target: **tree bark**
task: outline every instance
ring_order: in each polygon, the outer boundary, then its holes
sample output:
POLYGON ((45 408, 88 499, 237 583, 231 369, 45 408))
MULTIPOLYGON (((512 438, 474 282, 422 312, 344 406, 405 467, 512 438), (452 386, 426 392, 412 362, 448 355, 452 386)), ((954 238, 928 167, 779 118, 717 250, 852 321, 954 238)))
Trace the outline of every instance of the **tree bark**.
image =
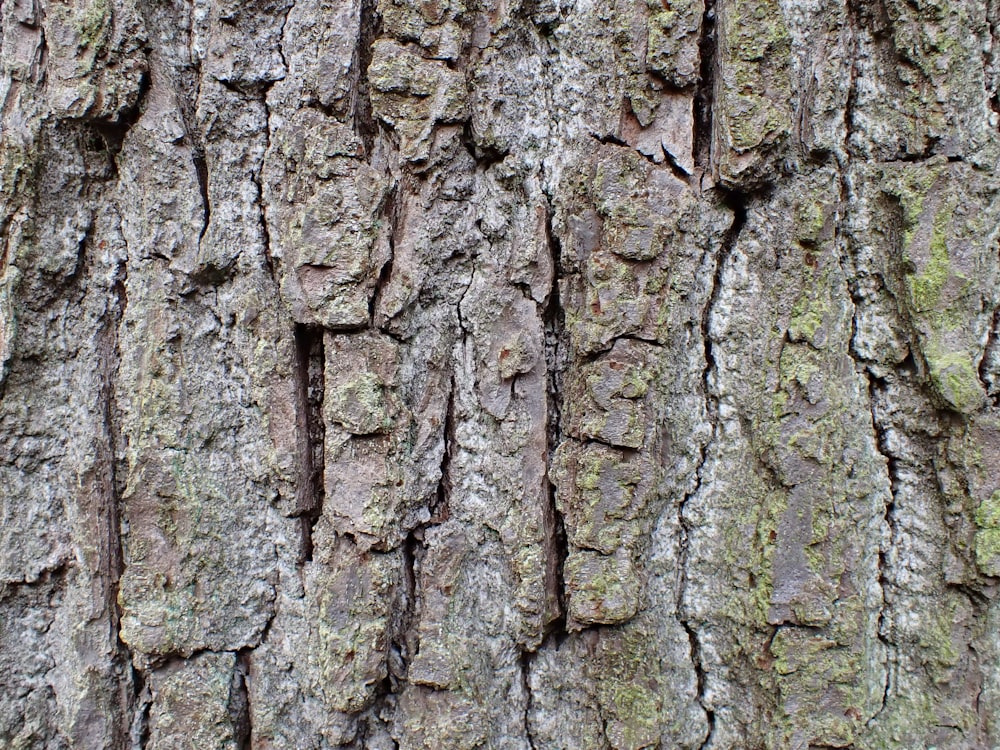
POLYGON ((0 746, 11 748, 501 750, 685 748, 983 748, 1000 746, 1000 255, 1000 145, 995 0, 613 0, 1 0, 0 25, 0 746))

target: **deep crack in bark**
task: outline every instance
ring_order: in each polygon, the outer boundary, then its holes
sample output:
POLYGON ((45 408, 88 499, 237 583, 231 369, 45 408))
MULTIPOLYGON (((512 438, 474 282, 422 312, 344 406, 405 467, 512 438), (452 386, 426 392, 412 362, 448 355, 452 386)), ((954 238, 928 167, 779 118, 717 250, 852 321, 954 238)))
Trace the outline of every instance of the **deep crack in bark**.
MULTIPOLYGON (((115 389, 121 358, 118 332, 123 320, 127 304, 126 278, 128 265, 123 263, 117 270, 112 289, 113 306, 106 310, 99 346, 101 369, 101 386, 102 434, 96 444, 98 469, 103 484, 104 508, 103 530, 105 548, 101 556, 106 565, 102 585, 107 591, 106 611, 110 619, 112 642, 117 651, 116 660, 120 662, 124 673, 132 670, 130 649, 121 638, 121 607, 118 600, 120 581, 125 568, 121 534, 121 481, 118 466, 119 458, 117 412, 115 389)), ((128 716, 137 696, 133 691, 125 697, 125 703, 122 707, 123 716, 128 716)), ((123 748, 128 732, 128 726, 121 726, 118 741, 123 748)))
POLYGON ((726 204, 733 211, 733 221, 722 240, 715 261, 712 285, 702 312, 700 327, 705 364, 702 375, 702 386, 705 403, 706 416, 711 426, 711 433, 708 439, 700 448, 700 459, 694 475, 695 487, 684 496, 677 509, 681 537, 678 569, 679 575, 676 609, 678 621, 686 632, 689 640, 691 662, 696 674, 697 684, 697 701, 705 713, 708 731, 701 747, 707 747, 714 733, 716 717, 713 709, 706 705, 707 673, 704 666, 697 628, 693 625, 685 612, 685 602, 688 580, 690 525, 685 516, 686 505, 701 489, 704 469, 710 447, 718 436, 718 406, 711 380, 716 364, 712 349, 710 326, 712 313, 717 304, 723 285, 722 278, 727 260, 734 247, 746 222, 747 214, 747 196, 733 191, 724 191, 722 195, 726 204))
POLYGON ((544 349, 547 377, 547 439, 546 460, 547 506, 544 512, 547 551, 546 560, 546 591, 555 598, 555 619, 549 624, 550 632, 556 632, 558 639, 566 636, 566 612, 564 566, 569 553, 564 521, 556 501, 556 487, 549 477, 552 458, 562 439, 561 424, 563 405, 563 376, 567 366, 568 336, 565 326, 565 311, 561 303, 559 286, 562 278, 562 247, 552 225, 553 210, 550 198, 546 210, 546 232, 553 269, 552 287, 543 311, 544 349))
POLYGON ((247 648, 237 652, 235 666, 233 670, 228 709, 233 726, 234 739, 236 750, 249 750, 253 747, 252 728, 252 716, 250 708, 249 683, 250 667, 250 652, 247 648))
POLYGON ((715 84, 717 44, 716 29, 716 0, 705 0, 705 10, 702 18, 701 33, 698 46, 700 63, 698 84, 694 100, 693 138, 695 166, 710 172, 713 120, 714 88, 715 84))
POLYGON ((884 507, 884 521, 889 533, 888 548, 879 550, 878 563, 879 584, 882 594, 882 603, 879 610, 877 625, 877 636, 885 649, 886 660, 884 688, 880 706, 868 721, 869 725, 875 721, 887 706, 892 685, 892 666, 894 647, 887 633, 888 626, 885 621, 885 610, 888 605, 885 594, 889 587, 886 555, 892 549, 896 537, 894 520, 895 500, 897 488, 896 458, 890 453, 885 435, 885 429, 878 417, 876 402, 878 398, 878 380, 869 372, 867 376, 869 387, 869 399, 875 448, 886 460, 886 469, 891 499, 884 507))
POLYGON ((355 54, 355 64, 357 68, 357 77, 354 95, 355 99, 353 109, 353 126, 356 134, 362 139, 367 156, 372 154, 378 131, 377 123, 374 116, 370 94, 371 85, 368 79, 368 70, 372 57, 372 45, 381 34, 381 17, 378 11, 377 0, 361 0, 360 13, 360 32, 355 54))
POLYGON ((536 746, 531 728, 530 713, 533 700, 532 692, 530 682, 530 677, 532 658, 532 653, 525 649, 520 650, 520 670, 522 681, 522 688, 525 698, 525 708, 523 717, 525 737, 528 743, 530 750, 536 750, 536 746))
POLYGON ((299 517, 302 541, 299 562, 312 561, 312 530, 322 513, 325 495, 324 476, 324 454, 325 426, 323 418, 323 405, 325 378, 325 364, 324 335, 322 329, 301 324, 296 326, 294 335, 296 352, 295 372, 296 390, 296 436, 299 470, 296 486, 295 516, 299 517))

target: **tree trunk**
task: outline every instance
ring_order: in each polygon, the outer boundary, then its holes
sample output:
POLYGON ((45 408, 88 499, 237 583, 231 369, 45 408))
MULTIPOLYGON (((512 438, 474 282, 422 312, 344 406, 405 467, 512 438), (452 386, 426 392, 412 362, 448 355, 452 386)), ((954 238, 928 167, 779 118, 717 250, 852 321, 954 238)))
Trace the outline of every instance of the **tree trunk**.
POLYGON ((1000 283, 1000 195, 995 0, 706 0, 194 0, 2 0, 0 103, 0 746, 7 748, 496 750, 687 748, 983 748, 1000 746, 1000 283))

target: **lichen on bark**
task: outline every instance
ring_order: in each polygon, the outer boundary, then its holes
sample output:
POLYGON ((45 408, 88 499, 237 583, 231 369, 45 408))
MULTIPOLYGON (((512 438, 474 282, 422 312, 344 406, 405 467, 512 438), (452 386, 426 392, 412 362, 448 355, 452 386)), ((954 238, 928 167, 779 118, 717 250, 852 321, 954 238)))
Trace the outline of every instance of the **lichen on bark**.
POLYGON ((997 6, 984 0, 912 3, 895 0, 646 0, 342 0, 199 0, 193 4, 136 0, 0 2, 0 682, 0 746, 13 748, 516 749, 992 747, 999 744, 1000 358, 997 6))

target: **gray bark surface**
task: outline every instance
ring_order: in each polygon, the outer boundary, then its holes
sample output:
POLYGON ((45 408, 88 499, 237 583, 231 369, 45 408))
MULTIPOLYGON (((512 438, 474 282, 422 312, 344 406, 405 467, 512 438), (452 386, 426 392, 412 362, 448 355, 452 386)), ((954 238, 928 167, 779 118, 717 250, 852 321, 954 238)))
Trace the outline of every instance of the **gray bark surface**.
POLYGON ((0 748, 35 749, 567 750, 1000 747, 1000 159, 997 0, 0 0, 0 748))

